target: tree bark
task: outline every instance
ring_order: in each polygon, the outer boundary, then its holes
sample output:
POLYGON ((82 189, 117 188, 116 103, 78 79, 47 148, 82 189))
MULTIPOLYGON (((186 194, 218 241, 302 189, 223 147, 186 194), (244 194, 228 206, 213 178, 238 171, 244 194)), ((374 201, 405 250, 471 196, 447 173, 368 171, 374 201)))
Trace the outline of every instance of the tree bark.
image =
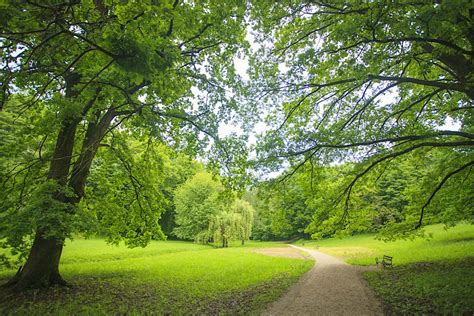
POLYGON ((25 265, 6 285, 6 286, 19 291, 30 288, 35 288, 48 287, 54 285, 66 285, 59 272, 59 262, 63 247, 63 241, 54 239, 53 238, 47 239, 43 238, 43 232, 37 231, 28 259, 25 265))
MULTIPOLYGON (((68 178, 75 139, 76 128, 80 121, 80 119, 70 121, 65 123, 59 133, 55 150, 48 175, 48 179, 54 180, 61 185, 67 185, 73 190, 76 195, 75 197, 66 197, 60 192, 54 193, 54 198, 59 201, 75 205, 79 203, 84 194, 84 189, 86 181, 92 161, 98 149, 99 145, 115 115, 114 108, 108 110, 98 123, 92 122, 89 123, 83 143, 81 153, 74 165, 72 174, 68 183, 68 178)), ((59 264, 65 239, 51 238, 44 238, 45 232, 38 227, 33 244, 25 266, 5 285, 19 291, 29 288, 34 288, 47 287, 55 285, 67 285, 59 273, 59 264)))
MULTIPOLYGON (((470 59, 465 58, 463 55, 454 53, 452 54, 442 53, 436 58, 440 61, 450 69, 455 75, 459 81, 463 88, 465 93, 469 96, 471 100, 474 100, 474 89, 469 81, 471 77, 474 70, 474 66, 472 62, 472 58, 470 59)), ((423 49, 430 54, 434 54, 435 48, 430 44, 423 44, 423 49)))
POLYGON ((116 114, 114 108, 110 108, 105 114, 99 122, 89 122, 83 143, 81 153, 78 160, 75 162, 70 180, 69 181, 69 185, 73 190, 76 196, 76 197, 71 200, 72 203, 78 203, 83 196, 86 182, 93 159, 106 132, 116 114))
MULTIPOLYGON (((11 287, 15 290, 23 290, 29 288, 47 287, 53 285, 65 285, 66 283, 59 274, 59 263, 64 243, 64 239, 50 238, 44 238, 45 233, 41 227, 37 227, 34 241, 27 260, 24 266, 5 286, 11 287)), ((59 132, 54 153, 51 161, 47 179, 56 181, 60 185, 66 185, 72 157, 76 131, 79 119, 65 121, 59 132)), ((65 199, 64 194, 60 192, 55 192, 52 197, 64 203, 65 199)))

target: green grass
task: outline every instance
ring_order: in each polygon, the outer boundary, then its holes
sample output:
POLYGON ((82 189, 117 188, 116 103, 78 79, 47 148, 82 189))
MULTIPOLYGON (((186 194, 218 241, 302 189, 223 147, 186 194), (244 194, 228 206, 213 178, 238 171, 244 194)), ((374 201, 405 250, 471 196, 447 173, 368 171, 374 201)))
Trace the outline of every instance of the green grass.
POLYGON ((370 284, 384 301, 388 313, 397 315, 416 314, 474 315, 474 258, 457 261, 420 263, 396 267, 383 272, 367 272, 366 277, 370 284))
POLYGON ((398 240, 394 242, 386 242, 375 239, 375 235, 368 234, 349 237, 340 239, 334 238, 317 241, 308 241, 304 242, 306 247, 318 248, 318 250, 344 259, 350 264, 363 265, 371 265, 375 264, 374 257, 381 257, 385 255, 393 256, 393 264, 398 265, 420 262, 427 262, 443 260, 456 260, 464 258, 469 255, 474 256, 474 225, 464 224, 460 224, 452 228, 445 230, 443 225, 434 225, 426 227, 426 232, 433 236, 429 239, 418 238, 414 240, 398 240))
POLYGON ((386 255, 393 256, 394 267, 390 269, 366 272, 365 276, 371 286, 382 300, 388 314, 452 314, 457 315, 464 314, 469 315, 474 314, 474 225, 461 224, 445 231, 444 225, 433 225, 426 228, 427 233, 432 234, 431 239, 400 240, 393 242, 385 242, 374 239, 374 235, 367 234, 339 239, 334 238, 318 241, 304 241, 305 247, 316 248, 320 251, 342 258, 351 264, 360 265, 375 265, 374 258, 386 255))
MULTIPOLYGON (((147 248, 129 249, 123 246, 117 247, 107 245, 101 240, 76 240, 67 244, 64 250, 60 268, 63 277, 74 286, 68 289, 53 289, 46 291, 31 291, 12 297, 0 299, 0 314, 108 314, 112 313, 141 314, 174 314, 257 313, 267 304, 285 292, 289 285, 294 282, 314 264, 311 260, 304 260, 270 257, 254 253, 252 248, 283 246, 278 243, 264 243, 252 242, 243 247, 220 249, 184 242, 152 242, 147 248)), ((14 271, 0 271, 0 278, 7 279, 14 271)))

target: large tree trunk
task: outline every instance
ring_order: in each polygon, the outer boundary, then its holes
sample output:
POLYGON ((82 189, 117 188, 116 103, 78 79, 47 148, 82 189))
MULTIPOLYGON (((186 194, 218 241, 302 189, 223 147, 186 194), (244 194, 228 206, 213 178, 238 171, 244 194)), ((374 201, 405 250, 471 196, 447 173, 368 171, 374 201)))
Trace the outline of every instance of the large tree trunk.
MULTIPOLYGON (((90 122, 82 145, 82 150, 79 158, 75 163, 70 180, 69 177, 76 135, 76 130, 78 125, 92 107, 102 90, 97 88, 93 97, 84 107, 80 116, 73 118, 67 118, 63 121, 57 137, 56 146, 51 161, 47 179, 56 181, 59 186, 71 188, 77 196, 75 197, 66 196, 62 190, 52 193, 52 197, 58 201, 75 206, 83 196, 86 179, 93 159, 97 151, 99 144, 115 115, 115 109, 111 108, 100 118, 101 113, 97 112, 97 122, 90 122)), ((50 232, 40 222, 37 227, 34 241, 25 265, 19 269, 17 273, 5 286, 15 290, 21 290, 29 288, 48 287, 54 285, 66 285, 59 272, 59 264, 64 243, 64 237, 46 237, 50 232)), ((80 92, 74 88, 81 78, 78 73, 68 72, 63 75, 66 83, 65 98, 73 100, 80 92)), ((74 208, 67 208, 63 211, 68 212, 74 208)), ((47 211, 39 209, 38 212, 47 211)))
MULTIPOLYGON (((55 198, 61 201, 74 205, 78 204, 84 195, 84 188, 91 165, 100 143, 115 116, 115 112, 112 107, 105 114, 99 122, 89 122, 82 146, 81 154, 74 164, 71 177, 68 183, 68 176, 70 167, 74 144, 75 133, 79 120, 66 124, 59 134, 55 152, 49 171, 48 178, 56 180, 61 185, 67 185, 75 192, 75 197, 65 197, 61 194, 57 194, 55 198)), ((20 270, 17 274, 7 285, 11 286, 19 290, 29 288, 48 287, 54 285, 67 285, 59 273, 59 262, 64 244, 64 240, 60 240, 53 238, 47 239, 43 238, 43 233, 38 230, 29 256, 24 268, 20 270)))
POLYGON ((77 196, 70 201, 77 204, 84 195, 85 184, 88 176, 93 159, 99 147, 100 143, 116 114, 114 108, 110 108, 104 115, 99 122, 89 122, 82 146, 81 154, 76 162, 75 162, 70 180, 69 185, 77 196))
POLYGON ((32 288, 48 287, 54 285, 66 285, 59 272, 59 263, 63 247, 63 241, 54 239, 45 239, 40 231, 37 231, 33 245, 25 265, 6 285, 14 290, 22 290, 32 288))
MULTIPOLYGON (((64 242, 64 239, 50 238, 44 238, 44 232, 41 227, 37 227, 35 238, 27 260, 24 267, 18 271, 14 278, 5 285, 16 290, 21 290, 29 288, 47 287, 53 285, 66 285, 59 273, 59 262, 64 242)), ((68 120, 63 125, 59 132, 54 153, 52 158, 48 175, 48 179, 56 181, 60 185, 66 185, 74 146, 76 130, 79 120, 68 120)), ((61 192, 53 193, 53 197, 60 201, 65 202, 65 197, 61 192)))
MULTIPOLYGON (((48 178, 56 181, 61 185, 68 185, 75 193, 76 197, 66 197, 60 193, 55 194, 54 198, 62 202, 69 203, 75 205, 79 203, 84 194, 84 189, 86 181, 92 161, 98 149, 99 145, 115 115, 114 109, 109 109, 98 123, 90 122, 82 145, 81 153, 74 165, 71 177, 68 183, 68 179, 75 138, 75 133, 79 120, 77 120, 64 124, 59 133, 55 151, 50 167, 48 178)), ((41 229, 38 229, 27 261, 24 267, 18 271, 17 275, 6 284, 16 290, 22 290, 28 288, 48 287, 54 285, 66 285, 59 272, 59 263, 64 243, 64 239, 51 238, 46 239, 41 229)))

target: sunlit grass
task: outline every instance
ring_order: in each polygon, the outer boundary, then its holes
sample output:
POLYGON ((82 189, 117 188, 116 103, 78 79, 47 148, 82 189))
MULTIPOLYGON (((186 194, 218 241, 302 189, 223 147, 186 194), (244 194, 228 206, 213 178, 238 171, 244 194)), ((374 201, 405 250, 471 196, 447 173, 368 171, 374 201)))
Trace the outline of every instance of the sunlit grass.
POLYGON ((374 258, 386 255, 393 256, 393 262, 398 265, 425 261, 452 260, 460 259, 470 255, 474 257, 474 225, 466 224, 460 224, 447 230, 444 229, 444 225, 439 224, 426 227, 426 232, 432 235, 430 239, 418 238, 414 240, 399 240, 392 242, 386 242, 375 239, 375 235, 368 234, 349 237, 340 239, 334 238, 316 241, 306 241, 304 246, 316 248, 320 251, 345 259, 348 263, 360 265, 371 265, 375 264, 374 258))
MULTIPOLYGON (((238 246, 222 249, 187 242, 167 241, 155 241, 145 248, 128 249, 124 246, 109 246, 101 239, 82 240, 78 239, 65 245, 60 268, 63 277, 75 286, 72 289, 58 293, 52 290, 38 298, 32 291, 13 305, 7 304, 5 311, 13 313, 51 313, 55 314, 68 313, 148 313, 152 311, 159 314, 168 313, 177 314, 228 312, 242 313, 256 312, 283 293, 293 282, 313 265, 313 261, 272 257, 254 253, 253 248, 274 247, 283 247, 283 243, 271 243, 249 242, 243 247, 238 246), (35 304, 31 305, 32 300, 37 300, 35 304)), ((13 271, 0 271, 0 278, 6 278, 12 275, 13 271)))
POLYGON ((92 262, 96 261, 101 262, 110 260, 113 261, 128 258, 141 258, 185 251, 194 251, 207 250, 211 247, 203 245, 187 242, 177 241, 152 241, 148 246, 144 247, 129 248, 121 243, 119 246, 107 245, 103 239, 77 239, 66 243, 61 260, 61 264, 66 264, 84 262, 92 262))

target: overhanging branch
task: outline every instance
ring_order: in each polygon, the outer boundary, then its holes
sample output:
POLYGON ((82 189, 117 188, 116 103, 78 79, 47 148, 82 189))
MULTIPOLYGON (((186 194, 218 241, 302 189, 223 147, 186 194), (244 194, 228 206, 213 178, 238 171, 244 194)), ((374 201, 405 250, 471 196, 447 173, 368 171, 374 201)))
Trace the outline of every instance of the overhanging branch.
POLYGON ((421 211, 419 221, 415 227, 415 229, 417 229, 421 227, 425 209, 430 203, 439 190, 440 190, 447 181, 450 178, 456 174, 469 167, 471 167, 474 165, 474 161, 470 161, 462 166, 446 175, 438 185, 432 193, 429 198, 426 202, 421 209, 421 211))
POLYGON ((348 148, 368 146, 384 143, 395 143, 403 141, 414 141, 432 138, 443 136, 457 136, 469 139, 474 139, 474 134, 458 131, 446 131, 448 130, 421 135, 412 135, 395 137, 391 137, 362 142, 358 142, 342 144, 318 143, 313 146, 309 148, 304 149, 300 151, 292 152, 280 157, 289 157, 301 155, 319 148, 347 149, 348 148))
POLYGON ((402 83, 412 83, 420 85, 435 87, 440 88, 447 90, 452 90, 460 92, 466 93, 466 89, 460 84, 441 81, 425 80, 415 78, 407 77, 384 76, 378 75, 368 75, 368 79, 371 80, 392 81, 402 83))

